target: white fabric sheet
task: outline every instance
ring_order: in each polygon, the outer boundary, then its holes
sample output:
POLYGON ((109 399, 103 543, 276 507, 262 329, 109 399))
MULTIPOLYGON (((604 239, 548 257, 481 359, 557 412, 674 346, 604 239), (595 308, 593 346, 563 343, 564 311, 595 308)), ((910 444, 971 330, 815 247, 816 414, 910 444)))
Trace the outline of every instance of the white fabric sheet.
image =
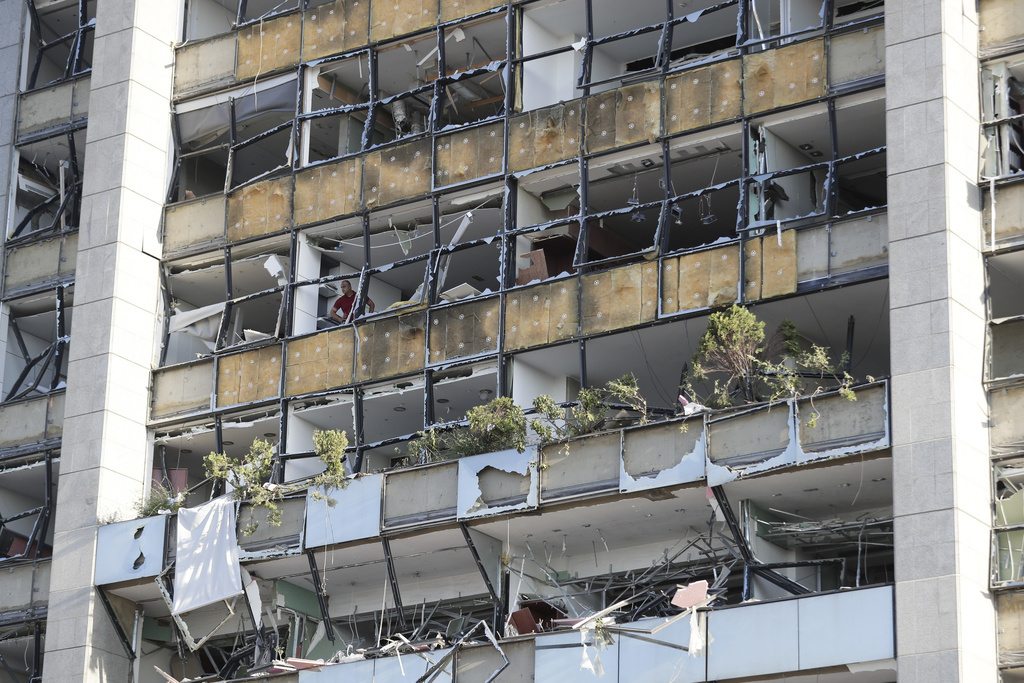
POLYGON ((235 503, 232 496, 226 495, 194 508, 183 508, 178 511, 173 613, 180 614, 242 594, 238 546, 236 536, 235 503))

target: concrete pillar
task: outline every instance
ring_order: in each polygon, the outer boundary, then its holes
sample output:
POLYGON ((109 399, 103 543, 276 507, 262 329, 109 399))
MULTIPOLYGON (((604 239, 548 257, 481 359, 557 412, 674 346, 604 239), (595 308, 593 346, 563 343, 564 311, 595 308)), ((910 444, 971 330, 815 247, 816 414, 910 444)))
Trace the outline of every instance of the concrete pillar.
POLYGON ((44 682, 129 680, 128 660, 92 585, 97 522, 115 515, 129 513, 148 483, 150 462, 146 430, 149 374, 155 355, 156 320, 159 300, 159 246, 156 239, 167 182, 171 144, 169 106, 174 42, 179 24, 180 3, 133 0, 98 0, 82 207, 55 532, 44 672, 44 682))
POLYGON ((886 57, 891 351, 898 675, 900 681, 997 681, 994 606, 988 588, 990 495, 986 397, 982 386, 983 346, 985 327, 985 282, 981 248, 981 195, 977 185, 979 122, 977 14, 973 0, 894 0, 885 4, 886 57))

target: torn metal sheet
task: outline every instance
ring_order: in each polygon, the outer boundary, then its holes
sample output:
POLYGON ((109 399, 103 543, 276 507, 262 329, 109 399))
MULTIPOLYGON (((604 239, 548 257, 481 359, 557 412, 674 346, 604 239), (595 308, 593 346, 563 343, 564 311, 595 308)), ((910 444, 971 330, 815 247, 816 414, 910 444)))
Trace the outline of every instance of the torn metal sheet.
POLYGON ((624 432, 623 453, 620 461, 619 490, 624 493, 698 481, 705 477, 706 446, 706 432, 702 418, 683 422, 672 422, 666 425, 653 425, 624 432), (686 426, 686 433, 680 433, 681 426, 686 426))
POLYGON ((845 401, 828 402, 834 413, 823 413, 817 418, 823 432, 815 433, 806 423, 812 416, 811 399, 789 400, 784 407, 778 404, 762 406, 736 415, 709 421, 708 428, 711 432, 707 463, 708 486, 716 486, 734 479, 783 467, 889 448, 891 442, 887 385, 882 383, 855 390, 862 393, 864 403, 858 406, 845 401), (772 430, 754 428, 753 422, 769 418, 778 423, 783 416, 772 416, 771 411, 784 411, 785 425, 783 434, 776 434, 779 446, 758 447, 759 439, 772 439, 772 430), (729 426, 737 439, 749 433, 752 450, 746 451, 742 445, 715 438, 716 424, 724 437, 724 422, 740 420, 729 426), (833 424, 825 428, 824 420, 842 421, 848 407, 853 425, 860 428, 852 431, 833 424), (871 402, 876 402, 875 410, 871 410, 871 402), (751 425, 744 425, 741 421, 749 421, 751 425), (828 439, 833 432, 836 438, 828 439), (801 439, 807 440, 806 448, 801 439))
POLYGON ((379 536, 381 532, 382 497, 384 474, 373 474, 349 479, 347 488, 339 489, 308 491, 306 499, 306 517, 305 548, 312 548, 379 536))
POLYGON ((539 477, 535 466, 538 455, 535 447, 529 447, 522 453, 512 450, 461 458, 459 462, 458 481, 458 519, 464 519, 537 507, 538 499, 539 477))
POLYGON ((182 508, 178 513, 176 543, 173 614, 177 615, 239 595, 242 591, 235 518, 235 500, 230 494, 193 508, 182 508))
POLYGON ((93 583, 99 586, 135 579, 155 577, 163 571, 164 546, 168 516, 159 515, 154 517, 117 523, 99 527, 97 533, 96 564, 93 583))

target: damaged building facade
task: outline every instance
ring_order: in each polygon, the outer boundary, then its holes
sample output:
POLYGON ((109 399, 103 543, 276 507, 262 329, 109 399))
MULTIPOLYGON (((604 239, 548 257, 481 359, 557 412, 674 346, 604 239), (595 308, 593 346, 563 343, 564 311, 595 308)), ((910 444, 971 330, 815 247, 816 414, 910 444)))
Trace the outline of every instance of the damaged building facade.
POLYGON ((0 204, 4 218, 0 301, 0 681, 222 681, 276 675, 280 681, 819 681, 1024 681, 1024 93, 1024 5, 1013 0, 888 0, 283 0, 9 0, 0 3, 0 204), (854 379, 853 398, 832 386, 711 411, 678 400, 712 314, 741 304, 773 330, 786 320, 854 379), (570 413, 584 390, 632 375, 643 400, 610 399, 594 431, 453 459, 420 458, 423 433, 448 433, 499 396, 527 409, 543 394, 570 413), (258 439, 274 447, 267 490, 283 492, 276 511, 233 500, 203 466, 211 451, 243 460, 258 439), (323 468, 314 436, 323 429, 346 433, 346 486, 322 492, 307 485, 323 468), (136 514, 157 483, 185 505, 173 513, 136 514))

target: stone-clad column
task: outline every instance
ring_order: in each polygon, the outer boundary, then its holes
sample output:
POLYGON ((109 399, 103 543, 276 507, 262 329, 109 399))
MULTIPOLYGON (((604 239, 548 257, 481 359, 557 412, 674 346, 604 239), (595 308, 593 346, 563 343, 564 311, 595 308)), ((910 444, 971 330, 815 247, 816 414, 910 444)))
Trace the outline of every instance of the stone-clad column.
POLYGON ((988 590, 990 495, 986 397, 982 383, 985 323, 985 280, 980 248, 980 192, 978 187, 979 83, 977 12, 973 0, 894 0, 885 4, 886 58, 891 350, 898 675, 900 681, 997 681, 994 607, 988 590))
POLYGON ((170 105, 174 41, 179 27, 180 3, 133 0, 98 0, 81 218, 57 507, 44 671, 45 682, 129 680, 128 660, 92 585, 97 521, 130 509, 143 492, 150 466, 146 430, 149 373, 155 356, 159 281, 159 246, 156 241, 171 158, 170 105))

